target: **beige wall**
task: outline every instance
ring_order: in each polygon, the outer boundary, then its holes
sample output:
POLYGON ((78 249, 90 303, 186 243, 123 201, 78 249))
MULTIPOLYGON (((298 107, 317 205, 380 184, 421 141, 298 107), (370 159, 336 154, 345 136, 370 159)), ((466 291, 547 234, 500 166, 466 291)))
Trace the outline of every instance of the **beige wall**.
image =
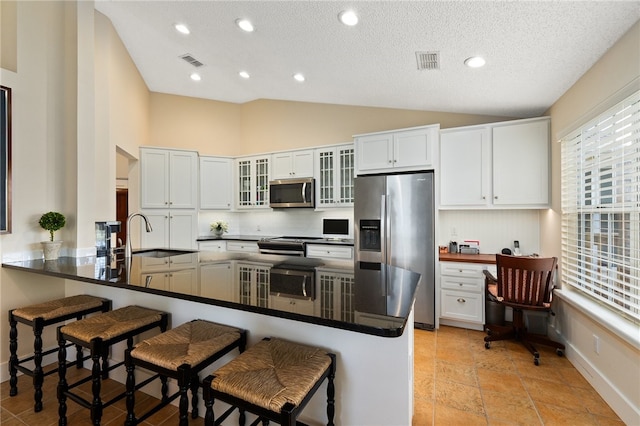
POLYGON ((0 68, 16 72, 17 70, 17 48, 16 31, 17 33, 16 23, 17 9, 15 1, 3 0, 0 3, 0 68))
POLYGON ((508 120, 504 117, 394 109, 270 100, 258 100, 242 104, 237 104, 156 93, 150 93, 150 146, 175 147, 195 150, 204 155, 222 155, 227 156, 253 154, 275 151, 334 144, 351 141, 354 134, 439 123, 443 128, 508 120))
POLYGON ((560 144, 556 142, 561 137, 598 112, 614 104, 632 88, 640 89, 640 22, 638 22, 584 75, 564 94, 552 106, 545 114, 551 116, 552 164, 552 209, 541 216, 541 242, 542 254, 560 256, 560 243, 561 231, 560 216, 561 212, 560 185, 560 144))

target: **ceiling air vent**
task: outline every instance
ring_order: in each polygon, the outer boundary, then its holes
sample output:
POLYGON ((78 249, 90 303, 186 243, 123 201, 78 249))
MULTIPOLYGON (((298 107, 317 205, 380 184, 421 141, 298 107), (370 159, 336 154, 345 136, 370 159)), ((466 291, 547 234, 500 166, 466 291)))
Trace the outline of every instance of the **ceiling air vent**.
POLYGON ((417 66, 417 70, 435 70, 439 69, 439 52, 416 52, 417 66))
POLYGON ((190 54, 186 54, 179 57, 184 60, 190 64, 195 67, 200 67, 205 65, 196 59, 190 54))

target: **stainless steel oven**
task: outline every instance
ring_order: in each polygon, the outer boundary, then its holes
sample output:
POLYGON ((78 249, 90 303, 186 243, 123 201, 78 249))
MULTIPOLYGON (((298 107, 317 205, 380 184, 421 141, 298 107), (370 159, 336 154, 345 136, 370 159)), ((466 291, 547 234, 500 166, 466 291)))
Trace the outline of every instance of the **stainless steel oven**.
POLYGON ((306 237, 285 236, 281 237, 278 237, 260 240, 258 243, 259 250, 261 254, 269 254, 302 257, 305 256, 305 246, 306 242, 321 239, 314 237, 306 237))
POLYGON ((311 300, 315 300, 315 268, 301 265, 279 264, 270 269, 270 295, 294 298, 298 299, 311 300))

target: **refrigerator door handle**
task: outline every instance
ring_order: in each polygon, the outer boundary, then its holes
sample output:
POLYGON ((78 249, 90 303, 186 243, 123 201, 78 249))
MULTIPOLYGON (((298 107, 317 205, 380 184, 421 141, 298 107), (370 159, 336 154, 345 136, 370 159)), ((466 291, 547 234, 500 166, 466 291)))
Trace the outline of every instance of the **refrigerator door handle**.
POLYGON ((380 243, 381 251, 381 256, 380 263, 386 263, 387 259, 388 235, 387 226, 388 228, 387 203, 387 195, 381 195, 381 205, 380 216, 381 220, 380 227, 381 227, 380 231, 381 245, 380 243))

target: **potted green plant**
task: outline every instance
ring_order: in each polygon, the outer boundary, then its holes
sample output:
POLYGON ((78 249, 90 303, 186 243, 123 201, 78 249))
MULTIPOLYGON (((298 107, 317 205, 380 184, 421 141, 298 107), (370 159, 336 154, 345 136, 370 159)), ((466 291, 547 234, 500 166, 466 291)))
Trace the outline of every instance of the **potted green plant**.
POLYGON ((42 215, 39 221, 39 225, 50 233, 50 241, 42 241, 44 256, 44 260, 54 260, 58 258, 61 245, 62 245, 62 241, 54 241, 54 233, 65 226, 66 220, 65 216, 58 212, 54 212, 50 211, 42 215))

